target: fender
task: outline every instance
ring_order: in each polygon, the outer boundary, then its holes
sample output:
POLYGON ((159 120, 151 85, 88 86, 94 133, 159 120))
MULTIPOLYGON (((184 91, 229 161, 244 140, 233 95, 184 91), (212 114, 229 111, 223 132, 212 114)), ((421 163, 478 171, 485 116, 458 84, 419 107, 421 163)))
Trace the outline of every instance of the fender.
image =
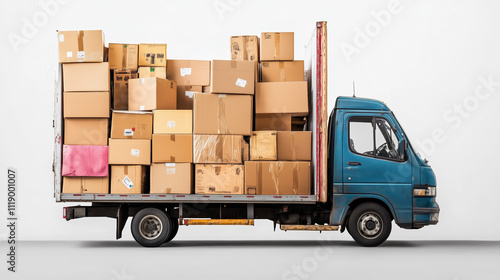
POLYGON ((332 209, 330 219, 330 225, 343 225, 351 204, 356 201, 361 199, 364 200, 377 201, 385 204, 389 208, 390 212, 396 223, 398 223, 398 218, 395 211, 393 206, 387 199, 382 196, 373 194, 334 194, 332 201, 332 209))

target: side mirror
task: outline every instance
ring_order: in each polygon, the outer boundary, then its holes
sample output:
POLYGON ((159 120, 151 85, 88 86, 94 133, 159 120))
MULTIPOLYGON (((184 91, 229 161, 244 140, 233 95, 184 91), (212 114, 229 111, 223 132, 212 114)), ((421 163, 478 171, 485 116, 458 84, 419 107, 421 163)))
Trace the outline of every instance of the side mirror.
POLYGON ((400 160, 404 160, 405 158, 406 153, 408 146, 408 145, 405 139, 401 139, 398 144, 399 158, 400 160))

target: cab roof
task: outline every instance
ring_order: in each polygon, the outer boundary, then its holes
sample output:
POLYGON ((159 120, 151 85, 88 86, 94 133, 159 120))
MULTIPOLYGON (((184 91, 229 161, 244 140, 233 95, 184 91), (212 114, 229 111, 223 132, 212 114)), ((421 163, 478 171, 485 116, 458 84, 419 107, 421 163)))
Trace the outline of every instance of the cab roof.
POLYGON ((335 108, 338 109, 344 109, 367 110, 372 110, 387 111, 391 111, 386 104, 380 101, 372 99, 365 98, 351 97, 346 97, 342 96, 337 98, 335 108))

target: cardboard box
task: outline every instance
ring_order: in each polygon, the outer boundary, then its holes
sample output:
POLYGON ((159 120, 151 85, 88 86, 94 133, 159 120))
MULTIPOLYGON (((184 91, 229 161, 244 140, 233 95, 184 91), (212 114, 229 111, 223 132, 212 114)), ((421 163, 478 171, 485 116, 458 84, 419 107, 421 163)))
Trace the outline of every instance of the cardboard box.
POLYGON ((129 99, 128 101, 129 105, 128 110, 144 110, 167 109, 176 109, 177 103, 177 86, 176 82, 154 77, 147 78, 131 79, 129 81, 129 99))
POLYGON ((210 93, 211 91, 211 87, 209 86, 202 86, 202 92, 205 93, 210 93))
POLYGON ((166 79, 166 67, 139 67, 138 70, 139 78, 155 77, 159 78, 166 79))
POLYGON ((277 157, 278 161, 310 161, 312 152, 311 144, 312 138, 312 131, 278 131, 277 134, 277 145, 278 149, 277 157))
POLYGON ((193 187, 193 165, 190 163, 153 163, 151 166, 151 181, 150 194, 191 194, 193 187))
POLYGON ((231 59, 233 60, 254 61, 259 62, 259 40, 257 36, 231 36, 231 59))
POLYGON ((301 61, 277 61, 261 62, 261 82, 275 82, 298 81, 304 81, 304 61, 300 60, 301 61))
POLYGON ((276 131, 253 131, 250 140, 250 160, 254 161, 255 160, 277 160, 277 140, 276 131))
POLYGON ((147 174, 146 167, 141 165, 112 165, 111 168, 111 194, 139 194, 144 193, 144 188, 147 174))
POLYGON ((192 85, 203 86, 210 85, 210 61, 198 60, 168 60, 167 71, 167 79, 176 81, 180 85, 192 85))
POLYGON ((109 118, 110 114, 110 94, 107 90, 106 92, 64 92, 63 97, 63 108, 64 118, 109 118))
POLYGON ((193 159, 194 163, 242 163, 243 137, 240 135, 194 135, 193 145, 194 145, 193 151, 194 155, 193 159))
POLYGON ((287 131, 291 131, 292 123, 291 118, 292 120, 291 114, 255 114, 255 130, 258 131, 264 130, 287 131))
POLYGON ((195 194, 244 194, 244 165, 214 164, 195 164, 195 194))
POLYGON ((167 67, 167 44, 139 44, 139 66, 154 66, 167 67))
POLYGON ((113 77, 113 110, 128 110, 128 79, 134 79, 138 78, 138 74, 129 70, 114 70, 113 77))
POLYGON ((58 31, 59 53, 59 63, 88 62, 104 62, 104 33, 100 30, 83 30, 81 31, 58 31))
POLYGON ((192 110, 153 110, 154 120, 154 134, 192 134, 192 110))
POLYGON ((63 64, 63 91, 110 91, 109 64, 106 62, 102 63, 91 63, 69 64, 63 64))
POLYGON ((110 69, 127 69, 131 70, 136 71, 138 67, 138 59, 139 45, 135 44, 121 44, 109 43, 109 53, 108 60, 110 69))
POLYGON ((218 93, 241 94, 247 94, 254 95, 255 72, 256 62, 252 61, 217 60, 212 60, 211 81, 211 93, 218 93))
POLYGON ((108 118, 68 118, 64 120, 64 139, 63 143, 67 145, 107 145, 108 133, 108 118))
POLYGON ((152 161, 155 163, 169 162, 176 163, 189 163, 193 162, 193 134, 154 134, 152 142, 152 161))
POLYGON ((63 154, 61 176, 79 176, 102 177, 108 176, 108 146, 75 145, 63 145, 62 156, 63 154))
POLYGON ((222 134, 245 135, 250 135, 252 130, 252 118, 253 114, 252 103, 252 96, 246 95, 234 95, 197 93, 194 97, 193 105, 194 109, 193 115, 194 121, 194 134, 222 134))
POLYGON ((62 193, 88 193, 105 194, 109 194, 109 177, 63 177, 63 184, 62 193))
POLYGON ((260 61, 290 61, 294 60, 294 32, 265 32, 261 33, 260 56, 260 61))
POLYGON ((295 82, 284 82, 262 83, 257 83, 257 86, 255 100, 255 113, 258 114, 281 113, 289 113, 295 116, 304 116, 308 115, 308 94, 307 81, 297 81, 295 82))
POLYGON ((112 119, 111 132, 111 138, 116 139, 146 139, 150 140, 151 138, 153 126, 153 116, 151 112, 131 111, 113 111, 112 119))
POLYGON ((109 164, 118 165, 128 164, 133 165, 150 165, 151 161, 151 140, 137 139, 109 139, 109 164))
POLYGON ((274 161, 247 161, 245 164, 245 193, 249 195, 311 195, 311 171, 309 162, 297 162, 274 161))
POLYGON ((194 94, 198 92, 203 92, 203 86, 179 86, 178 84, 177 91, 177 109, 187 109, 192 110, 193 108, 193 102, 194 94))

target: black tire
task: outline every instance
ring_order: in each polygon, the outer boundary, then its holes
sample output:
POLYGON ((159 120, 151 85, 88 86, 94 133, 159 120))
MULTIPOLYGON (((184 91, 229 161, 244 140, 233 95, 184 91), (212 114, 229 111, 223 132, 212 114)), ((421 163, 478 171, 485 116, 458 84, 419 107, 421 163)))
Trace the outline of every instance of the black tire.
POLYGON ((172 231, 171 220, 168 214, 158 209, 154 208, 146 208, 141 210, 134 216, 132 221, 131 228, 132 234, 135 240, 141 245, 145 247, 156 247, 162 245, 168 237, 171 231, 172 231))
POLYGON ((392 227, 391 222, 392 220, 390 215, 384 207, 376 203, 364 203, 357 206, 352 212, 349 218, 347 227, 349 232, 352 237, 359 245, 367 247, 373 247, 382 244, 389 237, 392 227))
POLYGON ((179 227, 178 219, 172 218, 171 219, 171 229, 170 233, 167 238, 165 242, 166 243, 172 240, 176 235, 178 231, 179 227))

